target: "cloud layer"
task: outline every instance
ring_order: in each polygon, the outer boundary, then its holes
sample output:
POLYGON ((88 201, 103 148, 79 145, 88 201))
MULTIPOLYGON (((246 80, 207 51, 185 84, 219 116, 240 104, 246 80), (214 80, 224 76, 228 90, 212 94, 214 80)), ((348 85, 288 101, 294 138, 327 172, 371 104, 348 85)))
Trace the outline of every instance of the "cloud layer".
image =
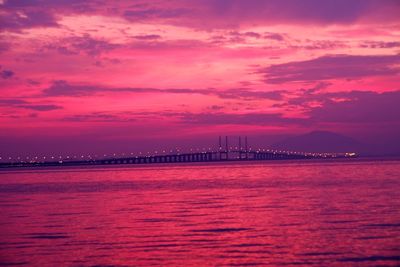
POLYGON ((394 137, 400 130, 399 122, 400 58, 400 3, 395 0, 308 0, 266 1, 258 0, 130 1, 26 0, 22 1, 0 0, 0 52, 2 59, 0 70, 0 121, 2 137, 22 138, 27 142, 33 137, 45 139, 49 136, 66 140, 72 134, 93 136, 93 142, 106 138, 117 140, 135 140, 143 137, 179 140, 195 136, 213 136, 221 133, 234 134, 273 135, 294 134, 319 129, 339 132, 374 141, 384 139, 395 142, 394 137))

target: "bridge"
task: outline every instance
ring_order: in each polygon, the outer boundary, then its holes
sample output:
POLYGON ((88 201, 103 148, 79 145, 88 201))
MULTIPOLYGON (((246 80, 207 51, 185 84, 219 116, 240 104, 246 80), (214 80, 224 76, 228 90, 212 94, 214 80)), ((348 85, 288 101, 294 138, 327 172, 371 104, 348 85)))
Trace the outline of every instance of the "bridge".
POLYGON ((121 157, 114 157, 94 158, 82 159, 78 160, 69 158, 69 157, 57 160, 37 160, 6 162, 0 163, 0 168, 21 167, 50 166, 74 166, 97 165, 135 164, 154 164, 177 163, 210 162, 237 161, 277 160, 310 159, 345 158, 350 158, 358 156, 354 153, 314 153, 306 152, 288 151, 265 149, 259 149, 255 150, 248 146, 248 141, 246 136, 244 139, 244 144, 242 144, 242 138, 238 137, 238 145, 234 147, 229 147, 228 142, 228 138, 226 135, 224 145, 221 135, 219 138, 219 147, 216 149, 209 149, 208 151, 188 152, 164 152, 160 154, 156 153, 151 155, 133 155, 121 157))

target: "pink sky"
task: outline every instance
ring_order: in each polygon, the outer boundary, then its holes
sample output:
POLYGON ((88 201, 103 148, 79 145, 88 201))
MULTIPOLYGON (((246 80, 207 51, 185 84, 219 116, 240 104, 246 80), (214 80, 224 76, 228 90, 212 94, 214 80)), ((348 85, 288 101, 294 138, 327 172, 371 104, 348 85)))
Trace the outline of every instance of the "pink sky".
POLYGON ((41 146, 44 152, 61 150, 91 140, 85 152, 105 142, 135 143, 139 140, 176 140, 217 136, 221 134, 276 135, 300 134, 313 130, 326 130, 349 135, 369 142, 382 139, 394 143, 400 133, 400 2, 388 0, 321 1, 313 0, 262 1, 258 0, 140 1, 60 1, 38 0, 12 1, 0 0, 0 90, 0 138, 6 155, 14 152, 31 154, 41 146))

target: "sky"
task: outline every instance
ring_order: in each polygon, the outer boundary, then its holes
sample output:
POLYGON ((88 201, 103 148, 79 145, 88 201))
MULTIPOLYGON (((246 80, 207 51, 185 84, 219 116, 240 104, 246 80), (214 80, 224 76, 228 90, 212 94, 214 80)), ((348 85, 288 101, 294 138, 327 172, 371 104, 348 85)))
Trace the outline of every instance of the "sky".
POLYGON ((258 139, 262 146, 282 137, 320 130, 344 134, 365 142, 389 147, 397 142, 400 135, 400 16, 400 0, 269 0, 224 0, 118 1, 94 0, 90 1, 70 0, 0 0, 0 144, 2 157, 54 153, 76 153, 133 151, 194 142, 215 142, 218 135, 247 135, 258 139))

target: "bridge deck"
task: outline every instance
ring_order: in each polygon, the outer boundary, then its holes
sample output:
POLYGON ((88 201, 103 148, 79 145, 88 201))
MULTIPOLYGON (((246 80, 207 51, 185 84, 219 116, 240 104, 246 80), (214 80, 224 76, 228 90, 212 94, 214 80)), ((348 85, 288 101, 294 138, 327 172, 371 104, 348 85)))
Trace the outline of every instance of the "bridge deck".
POLYGON ((355 153, 344 153, 340 154, 336 153, 305 153, 283 152, 244 151, 216 151, 211 152, 203 152, 178 154, 156 155, 114 158, 110 158, 86 160, 70 160, 27 162, 12 162, 0 163, 0 168, 21 167, 48 166, 71 166, 94 165, 132 164, 142 164, 179 163, 202 162, 235 161, 273 160, 307 159, 314 159, 355 157, 355 153))

